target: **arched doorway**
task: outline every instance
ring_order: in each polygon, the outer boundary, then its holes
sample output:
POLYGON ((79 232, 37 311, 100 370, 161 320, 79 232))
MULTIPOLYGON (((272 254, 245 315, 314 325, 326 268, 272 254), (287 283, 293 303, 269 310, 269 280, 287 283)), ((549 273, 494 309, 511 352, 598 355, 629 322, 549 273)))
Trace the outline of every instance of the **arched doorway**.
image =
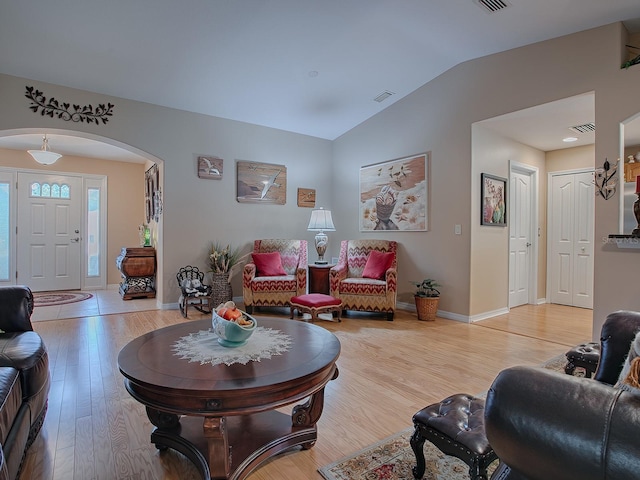
MULTIPOLYGON (((53 172, 77 175, 88 178, 106 177, 107 190, 111 191, 103 205, 104 211, 109 210, 109 221, 104 227, 105 236, 103 253, 108 271, 108 284, 119 283, 119 275, 115 266, 115 259, 123 246, 138 246, 138 225, 144 222, 144 193, 138 193, 134 201, 123 202, 123 190, 133 190, 119 184, 124 180, 134 183, 140 192, 144 192, 144 171, 156 163, 162 171, 162 160, 133 147, 109 138, 71 130, 37 129, 14 129, 0 131, 0 167, 4 172, 19 171, 34 173, 43 172, 49 174, 53 172), (52 165, 45 167, 39 165, 27 154, 26 149, 38 149, 42 142, 43 133, 47 134, 50 148, 63 156, 59 161, 52 165), (117 174, 121 170, 129 172, 136 171, 135 176, 128 173, 117 174)), ((153 241, 156 247, 158 258, 162 258, 161 219, 154 227, 153 241)), ((162 270, 162 261, 158 261, 156 284, 161 286, 162 270)), ((16 257, 15 238, 12 238, 14 244, 9 248, 15 264, 16 257)), ((9 220, 15 223, 17 212, 9 220)), ((87 253, 87 248, 82 248, 83 255, 87 253)), ((18 271, 12 267, 11 272, 18 271)), ((8 231, 16 231, 12 228, 8 231)))

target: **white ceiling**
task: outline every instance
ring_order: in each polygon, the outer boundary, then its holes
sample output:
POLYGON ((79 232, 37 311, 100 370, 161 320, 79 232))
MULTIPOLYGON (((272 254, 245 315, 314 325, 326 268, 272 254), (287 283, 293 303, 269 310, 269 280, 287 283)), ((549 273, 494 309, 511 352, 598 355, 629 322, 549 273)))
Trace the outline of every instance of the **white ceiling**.
MULTIPOLYGON (((505 9, 491 14, 473 0, 179 0, 21 0, 0 0, 0 72, 35 80, 286 130, 333 140, 457 64, 475 58, 621 20, 630 31, 640 31, 640 1, 634 0, 508 0, 505 9), (395 93, 379 104, 372 99, 386 90, 395 93)), ((593 109, 587 114, 583 107, 582 116, 577 112, 562 120, 557 109, 552 114, 559 122, 558 128, 593 121, 593 109)), ((73 140, 77 145, 67 145, 69 138, 49 135, 52 150, 85 148, 81 139, 73 140)), ((543 139, 526 140, 519 131, 523 143, 542 142, 543 150, 561 148, 543 139)), ((20 148, 33 147, 34 138, 22 137, 20 148)), ((512 119, 508 122, 494 121, 493 128, 516 125, 512 119)), ((0 140, 0 147, 11 148, 6 137, 0 140)), ((550 122, 537 120, 538 130, 550 122)))

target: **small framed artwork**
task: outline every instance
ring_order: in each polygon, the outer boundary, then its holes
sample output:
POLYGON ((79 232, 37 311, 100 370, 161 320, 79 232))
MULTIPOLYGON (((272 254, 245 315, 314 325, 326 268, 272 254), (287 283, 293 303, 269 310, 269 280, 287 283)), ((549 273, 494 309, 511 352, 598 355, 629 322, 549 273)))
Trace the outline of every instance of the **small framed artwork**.
POLYGON ((237 201, 241 203, 259 203, 284 205, 286 202, 287 175, 286 166, 282 165, 271 164, 237 160, 237 201))
POLYGON ((481 173, 481 225, 494 226, 501 226, 503 227, 507 225, 507 179, 484 173, 481 173))
POLYGON ((315 207, 316 193, 315 189, 302 188, 298 188, 297 193, 297 205, 300 207, 304 207, 311 208, 315 207))
POLYGON ((198 155, 197 158, 197 172, 199 178, 208 179, 221 179, 223 170, 223 159, 213 156, 198 155))

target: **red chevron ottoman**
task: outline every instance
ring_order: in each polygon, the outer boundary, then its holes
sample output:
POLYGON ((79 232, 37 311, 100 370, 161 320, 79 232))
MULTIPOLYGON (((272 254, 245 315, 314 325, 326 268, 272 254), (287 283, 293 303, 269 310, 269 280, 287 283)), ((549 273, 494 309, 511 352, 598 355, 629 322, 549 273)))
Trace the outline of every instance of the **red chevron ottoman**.
POLYGON ((300 314, 307 313, 311 314, 311 320, 312 322, 318 319, 318 314, 323 313, 329 313, 333 316, 333 312, 337 312, 336 320, 341 323, 342 301, 329 295, 318 293, 311 293, 298 296, 292 297, 290 301, 290 305, 291 313, 290 318, 293 319, 294 311, 296 308, 300 314))

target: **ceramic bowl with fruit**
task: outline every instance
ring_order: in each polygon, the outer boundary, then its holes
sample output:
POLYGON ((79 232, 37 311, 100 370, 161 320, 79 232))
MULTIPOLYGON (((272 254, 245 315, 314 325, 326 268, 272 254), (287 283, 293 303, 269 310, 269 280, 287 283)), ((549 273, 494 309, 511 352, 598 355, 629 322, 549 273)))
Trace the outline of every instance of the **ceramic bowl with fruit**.
POLYGON ((237 308, 234 302, 230 301, 220 305, 212 312, 212 325, 214 334, 218 337, 218 343, 223 346, 232 348, 244 345, 255 330, 257 325, 255 318, 237 308))

